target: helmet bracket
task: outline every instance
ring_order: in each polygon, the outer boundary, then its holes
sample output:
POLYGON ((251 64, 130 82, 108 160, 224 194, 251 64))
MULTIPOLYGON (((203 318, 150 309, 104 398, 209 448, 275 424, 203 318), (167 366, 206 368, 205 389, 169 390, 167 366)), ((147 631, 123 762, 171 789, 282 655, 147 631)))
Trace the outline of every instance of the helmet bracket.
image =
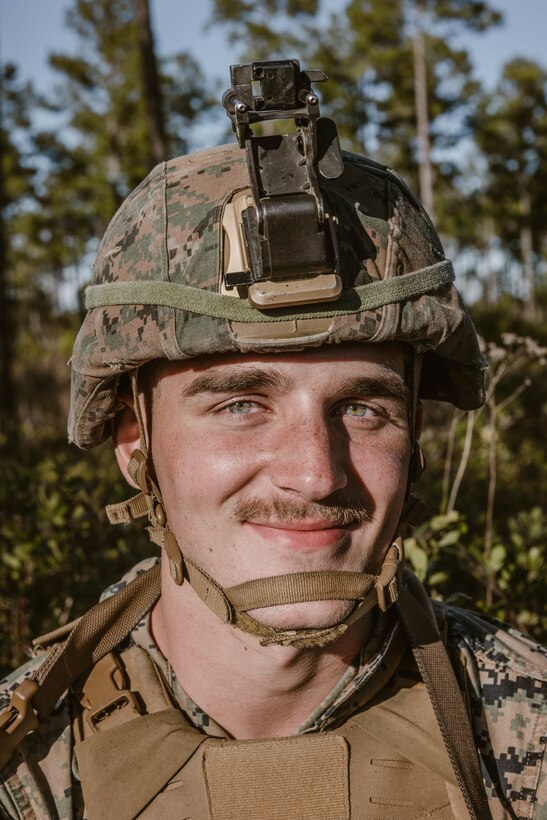
POLYGON ((247 254, 247 265, 243 270, 225 272, 225 286, 230 289, 248 286, 249 301, 262 309, 310 301, 310 289, 314 292, 313 301, 331 301, 339 297, 342 287, 338 266, 336 227, 328 213, 319 183, 319 177, 336 178, 344 171, 335 123, 319 116, 319 101, 310 83, 327 79, 321 71, 301 71, 298 60, 284 60, 231 66, 232 87, 224 94, 223 103, 232 122, 240 147, 245 149, 253 202, 241 214, 242 228, 247 254), (282 119, 294 120, 295 131, 282 135, 253 136, 250 124, 282 119), (301 299, 292 292, 299 290, 298 280, 311 279, 318 287, 307 288, 307 298, 301 299), (272 283, 266 299, 254 285, 265 282, 272 283), (255 94, 258 85, 261 92, 255 94))

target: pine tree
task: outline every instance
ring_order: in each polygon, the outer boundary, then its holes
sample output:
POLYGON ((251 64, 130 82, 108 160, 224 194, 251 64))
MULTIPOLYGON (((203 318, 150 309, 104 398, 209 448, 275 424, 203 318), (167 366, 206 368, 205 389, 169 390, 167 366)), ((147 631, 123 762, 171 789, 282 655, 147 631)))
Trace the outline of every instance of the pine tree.
POLYGON ((533 316, 535 280, 541 259, 545 267, 547 253, 547 203, 545 197, 547 182, 547 71, 535 62, 523 59, 517 59, 505 65, 499 84, 492 95, 484 95, 478 107, 475 122, 475 138, 482 151, 487 171, 483 197, 484 214, 492 223, 496 233, 513 258, 520 263, 522 274, 521 294, 529 314, 533 316))
POLYGON ((67 23, 78 39, 77 55, 56 53, 50 56, 50 63, 59 77, 55 98, 47 100, 48 108, 58 114, 66 128, 60 132, 42 134, 40 148, 50 158, 52 170, 44 185, 44 211, 49 222, 63 220, 62 235, 74 238, 73 265, 81 257, 91 238, 100 236, 117 206, 157 162, 187 148, 189 127, 207 106, 207 97, 200 83, 200 72, 195 62, 185 53, 177 55, 168 62, 160 60, 155 53, 148 4, 142 0, 77 0, 67 14, 67 23))
POLYGON ((15 65, 7 64, 1 69, 0 78, 0 309, 0 449, 14 446, 18 428, 17 382, 14 373, 14 362, 20 314, 18 300, 17 264, 27 251, 24 235, 24 211, 34 199, 34 173, 22 142, 27 136, 27 150, 30 128, 29 103, 32 98, 32 90, 28 84, 20 83, 15 65))
POLYGON ((468 52, 455 46, 456 36, 462 29, 483 31, 500 21, 500 16, 488 3, 469 0, 351 0, 328 18, 318 16, 321 7, 318 2, 258 0, 254 2, 215 0, 213 21, 227 26, 233 41, 242 44, 240 59, 263 59, 296 54, 309 66, 323 68, 329 76, 329 82, 319 89, 326 112, 336 119, 344 147, 367 153, 397 168, 420 194, 431 211, 438 209, 441 228, 448 228, 457 217, 458 208, 454 207, 454 183, 458 168, 447 157, 447 150, 466 135, 466 116, 479 89, 472 76, 472 68, 468 52), (440 203, 433 203, 433 182, 440 203))

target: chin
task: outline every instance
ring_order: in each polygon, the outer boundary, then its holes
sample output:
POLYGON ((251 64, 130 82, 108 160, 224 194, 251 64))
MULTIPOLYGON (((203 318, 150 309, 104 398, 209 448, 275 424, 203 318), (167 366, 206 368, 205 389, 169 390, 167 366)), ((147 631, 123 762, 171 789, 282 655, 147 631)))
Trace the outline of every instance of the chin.
POLYGON ((298 629, 323 628, 337 625, 351 613, 355 605, 354 601, 316 601, 257 609, 249 611, 249 615, 264 625, 284 629, 298 629))

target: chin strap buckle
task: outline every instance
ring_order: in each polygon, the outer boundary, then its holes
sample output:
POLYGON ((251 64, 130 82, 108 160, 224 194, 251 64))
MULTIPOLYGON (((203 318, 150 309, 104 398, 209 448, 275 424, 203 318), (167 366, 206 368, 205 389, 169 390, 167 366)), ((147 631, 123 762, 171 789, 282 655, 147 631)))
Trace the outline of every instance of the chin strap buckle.
POLYGON ((401 583, 404 564, 404 552, 402 538, 399 536, 388 550, 375 586, 380 610, 384 612, 394 603, 398 600, 401 583))
POLYGON ((35 679, 27 678, 14 690, 8 707, 0 716, 0 769, 8 763, 14 750, 22 739, 30 732, 38 730, 39 724, 38 719, 32 703, 32 699, 40 687, 35 679))

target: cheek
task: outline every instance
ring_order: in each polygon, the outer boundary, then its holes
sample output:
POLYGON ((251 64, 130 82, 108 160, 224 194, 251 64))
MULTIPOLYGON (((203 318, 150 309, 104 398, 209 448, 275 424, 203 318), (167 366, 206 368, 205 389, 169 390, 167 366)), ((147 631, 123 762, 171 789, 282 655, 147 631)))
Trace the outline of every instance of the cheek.
POLYGON ((259 468, 261 457, 259 449, 225 441, 229 437, 217 437, 198 430, 181 427, 168 436, 154 442, 153 451, 157 478, 172 524, 175 524, 173 516, 187 518, 195 512, 207 510, 208 515, 214 514, 214 509, 249 481, 259 468))
POLYGON ((353 470, 368 493, 374 500, 376 505, 379 509, 392 505, 394 501, 404 498, 407 482, 410 454, 410 449, 407 436, 401 438, 390 443, 382 442, 375 443, 370 441, 365 445, 350 448, 353 470))

